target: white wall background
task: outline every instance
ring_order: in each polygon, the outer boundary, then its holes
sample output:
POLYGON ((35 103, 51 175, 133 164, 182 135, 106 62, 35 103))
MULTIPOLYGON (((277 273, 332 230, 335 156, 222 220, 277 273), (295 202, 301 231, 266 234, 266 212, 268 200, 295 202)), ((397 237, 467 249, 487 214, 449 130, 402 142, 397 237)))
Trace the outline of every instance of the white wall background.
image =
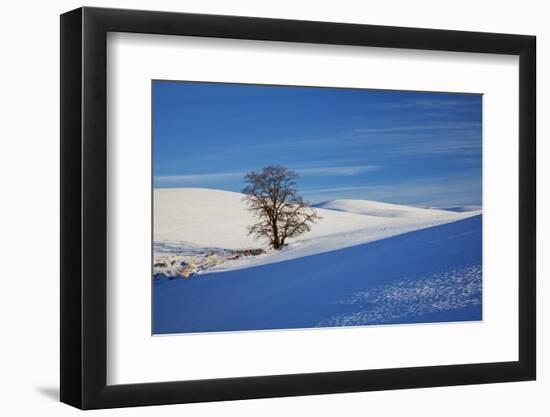
MULTIPOLYGON (((1 118, 0 186, 2 190, 0 217, 2 281, 0 293, 0 320, 2 332, 0 347, 0 409, 3 415, 76 415, 78 411, 57 402, 58 391, 59 229, 58 213, 59 207, 59 14, 82 5, 79 1, 60 0, 56 2, 10 2, 3 5, 0 37, 2 57, 0 69, 3 86, 0 96, 1 118)), ((237 416, 366 414, 375 415, 440 416, 517 415, 546 416, 550 409, 546 394, 550 391, 550 362, 547 358, 550 340, 550 327, 545 323, 550 314, 550 286, 547 280, 550 273, 550 221, 540 214, 550 211, 550 192, 542 190, 550 176, 550 167, 542 165, 550 156, 550 148, 543 140, 549 126, 543 118, 546 98, 550 96, 550 88, 543 72, 549 73, 550 34, 544 2, 533 0, 513 1, 472 1, 448 2, 423 0, 374 2, 341 0, 337 2, 286 0, 263 2, 251 0, 190 0, 184 1, 156 0, 87 1, 85 5, 242 15, 436 28, 533 34, 538 36, 539 238, 539 379, 534 382, 276 399, 97 411, 95 415, 156 415, 237 416)))

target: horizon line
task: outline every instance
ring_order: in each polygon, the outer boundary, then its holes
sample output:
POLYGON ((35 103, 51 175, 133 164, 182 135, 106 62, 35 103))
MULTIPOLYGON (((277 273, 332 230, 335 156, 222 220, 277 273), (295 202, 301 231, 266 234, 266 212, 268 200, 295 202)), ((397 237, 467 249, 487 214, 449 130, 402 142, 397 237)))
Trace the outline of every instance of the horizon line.
MULTIPOLYGON (((378 199, 349 197, 339 197, 341 198, 324 199, 314 202, 307 202, 311 206, 324 203, 334 201, 350 200, 357 201, 368 201, 388 204, 421 208, 448 209, 457 208, 476 207, 471 211, 478 210, 482 210, 483 204, 471 203, 438 204, 420 203, 397 203, 394 201, 390 201, 378 199)), ((230 190, 218 188, 213 188, 194 186, 153 186, 151 191, 164 190, 193 189, 198 190, 214 191, 238 194, 245 195, 245 194, 239 191, 230 190)))

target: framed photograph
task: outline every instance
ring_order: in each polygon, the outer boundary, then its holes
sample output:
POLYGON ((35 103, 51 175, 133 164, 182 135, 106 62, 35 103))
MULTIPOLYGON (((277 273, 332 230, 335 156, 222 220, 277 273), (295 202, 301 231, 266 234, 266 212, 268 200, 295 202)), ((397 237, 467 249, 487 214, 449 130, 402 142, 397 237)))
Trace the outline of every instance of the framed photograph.
POLYGON ((61 15, 61 402, 87 409, 533 380, 536 374, 536 341, 535 40, 533 36, 84 7, 61 15))

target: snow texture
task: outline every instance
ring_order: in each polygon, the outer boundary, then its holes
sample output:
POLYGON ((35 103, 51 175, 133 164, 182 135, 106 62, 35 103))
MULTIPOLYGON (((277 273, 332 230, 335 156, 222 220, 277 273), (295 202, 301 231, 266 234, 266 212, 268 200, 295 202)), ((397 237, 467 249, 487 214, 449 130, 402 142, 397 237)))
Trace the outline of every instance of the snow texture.
POLYGON ((202 274, 253 267, 323 253, 370 242, 412 231, 460 220, 480 214, 480 210, 464 212, 455 212, 391 204, 365 200, 334 200, 318 204, 315 209, 322 219, 313 225, 311 231, 289 241, 286 247, 279 251, 269 250, 265 241, 258 240, 247 234, 247 228, 254 223, 254 215, 248 210, 242 194, 218 190, 188 188, 184 189, 158 189, 154 191, 154 274, 170 277, 188 277, 202 274))
MULTIPOLYGON (((203 269, 189 279, 168 279, 165 273, 154 274, 153 329, 154 334, 281 329, 404 323, 417 323, 482 320, 481 266, 482 218, 479 211, 458 213, 424 209, 395 207, 383 212, 383 204, 360 201, 346 207, 365 214, 342 212, 342 202, 331 202, 332 209, 318 208, 323 218, 309 233, 294 240, 281 252, 247 256, 243 255, 203 269), (428 210, 425 217, 417 210, 428 210)), ((265 247, 263 243, 246 236, 246 226, 251 219, 240 194, 208 190, 155 190, 155 256, 201 256, 210 250, 221 257, 230 257, 243 250, 265 247)))
POLYGON ((336 301, 336 303, 351 306, 350 313, 337 315, 318 323, 318 327, 361 325, 366 323, 377 324, 403 323, 403 320, 421 320, 424 315, 434 313, 464 309, 470 306, 481 306, 482 280, 482 272, 481 265, 472 265, 439 272, 418 278, 412 277, 406 277, 388 284, 374 287, 366 291, 357 292, 349 297, 336 301))

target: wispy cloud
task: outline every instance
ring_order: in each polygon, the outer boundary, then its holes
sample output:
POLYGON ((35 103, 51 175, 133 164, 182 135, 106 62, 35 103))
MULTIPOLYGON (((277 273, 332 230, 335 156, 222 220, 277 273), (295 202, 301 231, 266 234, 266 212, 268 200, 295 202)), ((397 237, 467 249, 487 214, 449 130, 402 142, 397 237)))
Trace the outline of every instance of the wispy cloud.
MULTIPOLYGON (((206 173, 182 175, 166 175, 154 176, 154 180, 155 186, 198 185, 213 184, 227 182, 241 181, 248 172, 232 172, 206 173)), ((343 166, 310 167, 304 167, 293 169, 301 176, 352 176, 370 172, 382 169, 382 166, 368 165, 341 165, 343 166)))
POLYGON ((301 178, 298 182, 300 192, 307 191, 311 201, 320 198, 368 198, 380 201, 418 203, 447 199, 449 205, 475 204, 479 197, 482 160, 482 99, 480 95, 420 92, 266 87, 193 83, 164 83, 155 90, 154 173, 154 187, 198 187, 239 191, 244 187, 243 180, 248 171, 261 169, 265 165, 279 163, 298 172, 301 178), (454 174, 464 170, 478 170, 471 178, 442 178, 441 174, 454 174), (423 176, 430 177, 423 180, 412 180, 423 176))
MULTIPOLYGON (((341 155, 343 151, 348 150, 353 155, 364 154, 384 156, 384 158, 401 159, 410 155, 436 155, 451 154, 459 157, 481 152, 482 126, 480 122, 453 121, 408 124, 395 124, 391 126, 375 126, 348 128, 327 136, 282 139, 276 142, 258 142, 248 148, 257 152, 277 152, 284 145, 285 149, 298 154, 305 152, 309 154, 314 151, 341 155)), ((220 153, 219 157, 224 159, 225 155, 220 153)))
POLYGON ((479 95, 471 95, 468 100, 464 95, 461 99, 456 100, 438 97, 435 94, 434 97, 427 98, 427 97, 417 99, 405 100, 401 102, 388 104, 386 106, 392 109, 412 109, 417 110, 440 111, 447 112, 451 110, 456 111, 476 111, 477 109, 476 103, 482 103, 479 100, 479 95))
POLYGON ((198 183, 219 181, 230 180, 241 178, 247 173, 243 172, 223 172, 221 173, 207 173, 201 174, 179 175, 168 175, 154 176, 154 181, 157 182, 178 183, 182 184, 187 183, 198 183))
POLYGON ((455 157, 473 157, 481 154, 482 136, 481 124, 469 122, 450 122, 443 124, 409 125, 355 129, 349 132, 349 141, 342 141, 349 146, 383 153, 385 157, 405 157, 417 155, 451 155, 455 157))
POLYGON ((341 166, 319 167, 303 168, 295 169, 295 171, 304 176, 333 176, 338 175, 351 176, 380 170, 383 167, 376 165, 353 165, 351 166, 341 166))
POLYGON ((444 123, 431 123, 407 125, 385 127, 360 128, 354 129, 353 133, 357 135, 366 134, 374 134, 379 135, 383 134, 406 133, 430 131, 453 130, 471 130, 475 129, 477 130, 481 129, 481 124, 476 122, 464 122, 451 121, 444 123))

